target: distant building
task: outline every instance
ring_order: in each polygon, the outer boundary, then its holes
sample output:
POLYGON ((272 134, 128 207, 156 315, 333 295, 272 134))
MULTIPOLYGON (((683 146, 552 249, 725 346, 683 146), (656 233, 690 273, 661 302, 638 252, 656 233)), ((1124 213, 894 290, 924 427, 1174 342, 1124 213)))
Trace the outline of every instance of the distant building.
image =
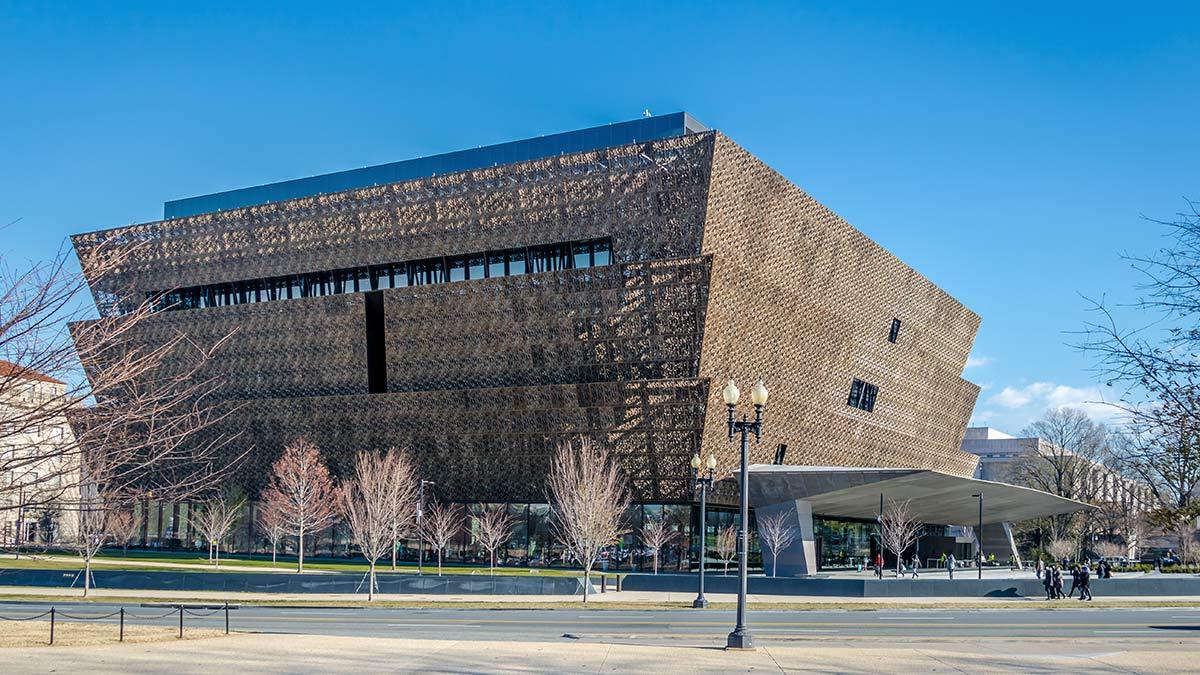
POLYGON ((0 359, 0 525, 0 541, 5 545, 46 544, 73 541, 78 532, 76 511, 69 506, 78 503, 78 468, 65 465, 60 449, 73 444, 72 432, 65 416, 49 416, 38 407, 57 406, 65 394, 66 383, 51 377, 0 359))
MULTIPOLYGON (((967 427, 961 447, 963 451, 977 456, 979 460, 975 473, 975 478, 1010 483, 1017 482, 1013 472, 1022 456, 1032 452, 1038 452, 1047 456, 1071 454, 1054 448, 1047 440, 1035 437, 1013 437, 992 427, 967 427)), ((1093 470, 1078 494, 1069 496, 1096 504, 1119 503, 1132 508, 1146 508, 1150 502, 1149 492, 1145 485, 1120 475, 1116 470, 1097 462, 1093 462, 1093 470)))

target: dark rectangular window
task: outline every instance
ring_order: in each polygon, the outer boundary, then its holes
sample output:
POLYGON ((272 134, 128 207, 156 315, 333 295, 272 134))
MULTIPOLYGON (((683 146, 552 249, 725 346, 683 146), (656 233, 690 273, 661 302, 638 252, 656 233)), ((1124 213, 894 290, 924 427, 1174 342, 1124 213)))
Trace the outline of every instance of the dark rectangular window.
POLYGON ((850 393, 847 401, 847 405, 869 412, 873 411, 878 390, 876 386, 858 379, 854 379, 852 383, 850 393))
POLYGON ((896 343, 900 329, 901 323, 900 319, 896 318, 893 318, 889 332, 888 341, 892 343, 896 343))
POLYGON ((368 389, 369 393, 385 393, 387 389, 386 376, 386 353, 384 331, 384 307, 383 294, 379 292, 365 293, 364 300, 368 389))

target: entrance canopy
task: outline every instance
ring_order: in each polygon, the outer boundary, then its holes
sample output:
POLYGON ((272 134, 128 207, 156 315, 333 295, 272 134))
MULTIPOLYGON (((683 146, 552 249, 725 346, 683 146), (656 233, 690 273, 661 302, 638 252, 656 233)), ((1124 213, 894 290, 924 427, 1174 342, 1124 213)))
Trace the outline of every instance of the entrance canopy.
POLYGON ((1087 504, 1038 490, 991 481, 972 479, 925 469, 862 468, 818 466, 752 465, 749 469, 749 501, 756 508, 800 500, 811 504, 811 513, 838 518, 874 519, 879 515, 880 495, 889 501, 910 501, 911 514, 924 523, 950 525, 969 525, 978 522, 979 499, 972 495, 983 494, 983 524, 1017 522, 1034 518, 1070 513, 1095 508, 1087 504))

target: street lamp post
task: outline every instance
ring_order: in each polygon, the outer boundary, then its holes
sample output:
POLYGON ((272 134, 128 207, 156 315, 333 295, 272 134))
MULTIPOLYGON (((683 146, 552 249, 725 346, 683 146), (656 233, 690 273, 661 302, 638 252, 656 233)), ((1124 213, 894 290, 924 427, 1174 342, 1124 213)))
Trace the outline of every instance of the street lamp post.
POLYGON ((728 439, 732 441, 735 433, 740 433, 741 450, 740 479, 740 518, 738 544, 739 566, 739 586, 735 629, 727 637, 727 649, 754 650, 752 636, 745 624, 745 615, 748 581, 748 513, 749 509, 748 494, 748 434, 753 433, 757 442, 760 438, 762 425, 762 413, 768 397, 768 391, 761 379, 752 388, 751 397, 755 413, 754 421, 748 421, 744 413, 741 420, 735 420, 735 408, 741 394, 732 379, 721 393, 728 410, 727 426, 728 430, 728 439))
POLYGON ((705 464, 707 470, 705 476, 701 472, 701 461, 700 456, 697 452, 691 460, 692 474, 694 485, 700 492, 699 550, 699 571, 698 594, 693 603, 693 608, 708 608, 708 602, 705 597, 704 592, 706 550, 706 499, 707 491, 713 486, 714 474, 717 462, 715 455, 710 454, 705 464))
POLYGON ((437 484, 435 482, 422 479, 419 485, 418 510, 416 516, 418 543, 418 575, 422 575, 424 544, 424 536, 421 528, 424 506, 424 494, 426 485, 432 486, 437 484))
POLYGON ((982 491, 971 496, 979 499, 978 511, 978 521, 977 540, 978 544, 977 573, 977 579, 982 580, 982 567, 984 558, 982 538, 983 514, 983 503, 984 495, 982 491))

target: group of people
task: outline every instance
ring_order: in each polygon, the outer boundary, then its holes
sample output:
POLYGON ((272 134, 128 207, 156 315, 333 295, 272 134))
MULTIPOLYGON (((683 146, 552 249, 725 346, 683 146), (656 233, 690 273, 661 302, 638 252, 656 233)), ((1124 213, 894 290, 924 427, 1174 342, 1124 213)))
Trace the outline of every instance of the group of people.
MULTIPOLYGON (((1046 590, 1046 596, 1048 600, 1060 599, 1072 597, 1079 590, 1079 599, 1089 601, 1093 599, 1090 586, 1092 571, 1090 565, 1086 563, 1082 565, 1076 564, 1069 568, 1072 581, 1069 592, 1064 593, 1064 576, 1063 569, 1068 567, 1067 561, 1063 561, 1063 565, 1055 564, 1047 566, 1039 558, 1035 570, 1037 575, 1046 590)), ((1102 560, 1096 572, 1097 578, 1109 578, 1112 570, 1102 560)))

